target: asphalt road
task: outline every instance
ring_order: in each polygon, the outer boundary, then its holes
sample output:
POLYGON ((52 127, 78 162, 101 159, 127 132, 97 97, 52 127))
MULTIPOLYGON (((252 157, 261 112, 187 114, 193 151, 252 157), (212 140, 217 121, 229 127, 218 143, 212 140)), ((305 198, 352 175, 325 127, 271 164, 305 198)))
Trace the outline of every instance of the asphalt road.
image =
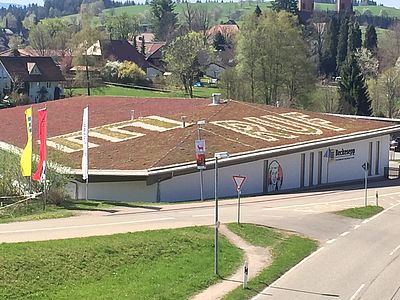
POLYGON ((392 198, 392 204, 382 213, 368 220, 359 222, 337 236, 326 242, 313 254, 283 276, 254 299, 308 299, 369 299, 373 300, 388 299, 400 299, 400 281, 399 277, 400 267, 400 202, 392 198))
MULTIPOLYGON (((241 222, 255 223, 295 231, 316 239, 320 241, 320 249, 287 273, 259 295, 257 299, 396 299, 400 299, 400 280, 398 276, 400 269, 400 194, 399 181, 373 183, 374 187, 370 188, 368 202, 375 203, 375 191, 379 191, 379 204, 387 210, 368 221, 350 219, 333 214, 331 212, 351 207, 364 205, 364 191, 361 185, 316 192, 254 197, 242 199, 241 214, 241 222)), ((215 207, 213 202, 161 206, 153 208, 126 208, 114 213, 97 212, 70 218, 6 224, 0 224, 0 242, 34 241, 75 237, 112 234, 122 232, 130 232, 150 229, 173 228, 197 225, 214 225, 214 211, 215 207)), ((225 200, 220 202, 220 221, 224 223, 237 221, 237 200, 225 200)))

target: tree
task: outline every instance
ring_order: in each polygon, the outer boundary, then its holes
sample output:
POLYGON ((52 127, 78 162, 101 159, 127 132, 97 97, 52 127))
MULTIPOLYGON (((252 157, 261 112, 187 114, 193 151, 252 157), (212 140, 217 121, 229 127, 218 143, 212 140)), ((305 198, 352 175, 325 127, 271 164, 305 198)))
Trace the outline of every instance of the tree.
POLYGON ((353 23, 354 22, 349 22, 348 37, 348 43, 347 48, 348 46, 347 52, 353 52, 361 48, 362 44, 362 36, 360 28, 357 22, 353 23))
POLYGON ((362 49, 359 49, 354 53, 361 70, 363 74, 366 79, 372 78, 374 79, 377 77, 378 73, 379 63, 377 59, 373 54, 372 52, 365 48, 360 48, 362 49))
POLYGON ((176 27, 177 23, 177 16, 174 11, 175 5, 172 0, 152 0, 151 4, 151 12, 152 16, 151 25, 152 33, 154 31, 155 39, 161 41, 166 41, 170 39, 176 27))
POLYGON ((193 92, 192 88, 196 77, 199 75, 200 67, 198 60, 200 53, 204 55, 205 54, 211 55, 211 51, 210 46, 204 45, 202 34, 195 32, 191 32, 177 38, 167 47, 165 54, 165 61, 167 64, 167 69, 171 71, 173 75, 179 80, 184 87, 186 92, 190 95, 191 99, 193 96, 193 92))
POLYGON ((257 5, 255 9, 255 12, 254 12, 257 17, 260 17, 262 14, 262 12, 258 4, 257 5))
POLYGON ((127 61, 124 61, 118 68, 118 77, 119 81, 123 83, 127 83, 140 84, 144 82, 146 77, 146 73, 138 66, 135 63, 127 61))
POLYGON ((380 41, 379 46, 379 52, 378 54, 380 62, 381 69, 386 69, 394 66, 396 62, 400 56, 400 23, 395 24, 397 25, 392 26, 384 33, 383 37, 380 41))
POLYGON ((272 9, 277 12, 281 11, 285 11, 291 13, 295 15, 298 15, 299 11, 298 10, 298 5, 296 0, 276 0, 271 2, 272 4, 272 9))
POLYGON ((29 33, 29 43, 31 48, 35 50, 42 56, 46 56, 48 52, 48 51, 51 47, 52 41, 51 36, 47 29, 43 24, 40 23, 33 27, 29 33))
POLYGON ((186 32, 189 32, 194 30, 193 27, 194 20, 196 12, 196 11, 192 4, 190 4, 187 2, 186 2, 182 12, 183 16, 183 24, 186 28, 186 32))
POLYGON ((324 42, 322 52, 322 59, 321 64, 322 72, 326 74, 335 75, 337 68, 336 62, 338 43, 338 37, 339 25, 336 17, 331 17, 330 21, 329 21, 324 42))
POLYGON ((362 73, 355 58, 354 54, 350 53, 346 60, 343 64, 341 68, 341 79, 339 82, 339 113, 346 114, 351 114, 368 116, 371 115, 371 105, 368 91, 363 74, 362 73))
POLYGON ((140 39, 141 41, 141 54, 146 55, 145 39, 143 35, 140 39))
POLYGON ((338 44, 337 51, 336 64, 338 73, 340 73, 341 64, 346 60, 348 48, 348 28, 349 30, 348 22, 348 18, 343 16, 340 20, 340 26, 338 44))
POLYGON ((393 67, 388 69, 379 76, 378 80, 378 84, 380 92, 384 99, 383 108, 385 116, 391 118, 397 116, 399 112, 400 88, 400 72, 397 68, 393 67))
POLYGON ((375 26, 369 24, 366 29, 364 43, 364 47, 373 53, 376 53, 377 47, 377 42, 378 42, 377 38, 377 34, 375 28, 375 26))
POLYGON ((110 34, 112 39, 119 40, 127 40, 134 37, 138 34, 140 25, 139 20, 137 16, 130 16, 125 12, 120 15, 108 16, 104 18, 104 24, 107 30, 110 34))
POLYGON ((226 40, 223 34, 219 31, 214 35, 213 40, 213 47, 217 50, 224 50, 226 42, 226 40))
POLYGON ((278 103, 283 106, 298 106, 297 97, 308 90, 313 85, 314 71, 308 56, 306 43, 303 39, 303 34, 301 26, 299 25, 296 17, 289 13, 285 12, 266 12, 258 18, 252 13, 246 16, 243 21, 240 32, 238 33, 237 52, 236 60, 238 60, 237 71, 241 84, 242 96, 253 101, 257 100, 263 103, 276 105, 278 103), (247 90, 247 94, 243 93, 247 90))

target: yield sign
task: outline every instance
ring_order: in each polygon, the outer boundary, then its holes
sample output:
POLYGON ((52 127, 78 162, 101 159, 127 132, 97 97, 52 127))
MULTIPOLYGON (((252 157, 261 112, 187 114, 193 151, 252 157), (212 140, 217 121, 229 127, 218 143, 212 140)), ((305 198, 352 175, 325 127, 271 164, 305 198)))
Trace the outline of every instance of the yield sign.
POLYGON ((245 176, 235 175, 231 177, 233 178, 233 180, 235 183, 237 190, 238 191, 240 191, 243 184, 246 179, 246 177, 245 176))

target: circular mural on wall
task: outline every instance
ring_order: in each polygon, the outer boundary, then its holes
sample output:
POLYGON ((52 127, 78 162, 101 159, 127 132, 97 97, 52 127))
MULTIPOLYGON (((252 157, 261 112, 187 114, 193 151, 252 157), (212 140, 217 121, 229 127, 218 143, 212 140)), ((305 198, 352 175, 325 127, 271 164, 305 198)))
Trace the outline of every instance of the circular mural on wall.
POLYGON ((277 160, 274 160, 269 164, 268 169, 267 179, 268 187, 268 191, 278 191, 281 189, 283 182, 283 170, 281 166, 277 160))

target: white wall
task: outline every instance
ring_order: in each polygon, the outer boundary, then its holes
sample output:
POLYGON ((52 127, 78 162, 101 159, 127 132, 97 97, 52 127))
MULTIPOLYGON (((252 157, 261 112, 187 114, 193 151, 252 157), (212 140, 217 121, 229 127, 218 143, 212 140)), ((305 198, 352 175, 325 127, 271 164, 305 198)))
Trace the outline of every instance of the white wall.
MULTIPOLYGON (((88 195, 88 199, 99 200, 108 200, 130 202, 155 202, 157 198, 157 186, 156 184, 149 186, 147 186, 145 181, 128 181, 126 182, 115 182, 89 183, 88 195)), ((78 183, 78 199, 85 199, 86 190, 84 183, 78 183)), ((72 182, 70 190, 72 198, 74 196, 74 189, 72 182)))
MULTIPOLYGON (((327 147, 304 152, 276 157, 268 159, 219 168, 219 197, 233 197, 237 195, 236 188, 232 178, 233 175, 241 175, 247 177, 242 189, 242 195, 262 194, 266 192, 267 169, 266 165, 275 160, 281 165, 283 176, 281 191, 300 188, 301 154, 305 153, 304 175, 304 188, 309 187, 310 153, 314 152, 313 185, 318 187, 318 152, 325 154, 327 147)), ((369 143, 372 142, 372 174, 370 178, 384 176, 384 168, 389 165, 389 146, 390 136, 386 136, 345 144, 339 144, 329 148, 334 149, 355 149, 354 158, 343 160, 329 160, 329 175, 327 179, 327 158, 322 157, 321 184, 332 183, 347 182, 353 180, 362 180, 365 176, 361 165, 368 159, 369 143), (379 163, 378 173, 375 175, 377 141, 379 141, 379 163)), ((132 181, 130 182, 113 182, 89 183, 89 199, 124 201, 157 202, 157 184, 147 186, 145 181, 132 181)), ((200 199, 200 172, 179 176, 160 182, 159 187, 161 201, 166 202, 195 200, 200 199)), ((204 198, 214 198, 214 169, 210 169, 203 172, 204 186, 204 198)), ((78 183, 78 199, 85 199, 85 184, 78 183)), ((74 196, 75 186, 71 184, 70 193, 74 196)))
MULTIPOLYGON (((347 182, 353 180, 359 180, 364 178, 364 171, 361 165, 368 160, 369 143, 372 142, 372 174, 369 178, 384 176, 384 167, 387 167, 389 163, 389 135, 381 137, 375 138, 353 143, 341 144, 330 147, 334 150, 339 149, 355 149, 355 153, 354 158, 343 160, 329 160, 329 167, 327 165, 327 158, 322 157, 321 176, 321 184, 343 182, 347 182), (379 143, 379 163, 378 174, 375 173, 377 140, 379 143), (329 168, 329 175, 327 179, 327 169, 329 168)), ((264 170, 266 163, 264 159, 259 161, 221 168, 219 168, 219 197, 233 197, 237 195, 232 175, 243 175, 247 177, 246 181, 243 186, 242 195, 261 194, 265 192, 264 186, 266 186, 267 170, 264 170)), ((313 183, 314 187, 318 185, 318 152, 321 151, 323 156, 328 148, 314 149, 316 150, 271 158, 267 160, 269 165, 274 159, 280 164, 283 172, 283 178, 280 190, 288 190, 300 188, 301 159, 301 154, 305 153, 304 176, 304 187, 310 187, 310 153, 314 152, 313 183)), ((197 173, 174 177, 166 181, 160 182, 160 194, 161 201, 179 201, 200 199, 200 173, 197 173)), ((214 198, 214 169, 203 171, 204 177, 204 198, 214 198)))
POLYGON ((39 94, 38 93, 42 87, 46 88, 48 92, 47 97, 48 100, 54 100, 54 92, 57 85, 60 89, 60 95, 64 94, 63 93, 63 87, 58 83, 60 82, 30 82, 30 87, 29 96, 31 100, 35 103, 37 103, 39 98, 39 94))

